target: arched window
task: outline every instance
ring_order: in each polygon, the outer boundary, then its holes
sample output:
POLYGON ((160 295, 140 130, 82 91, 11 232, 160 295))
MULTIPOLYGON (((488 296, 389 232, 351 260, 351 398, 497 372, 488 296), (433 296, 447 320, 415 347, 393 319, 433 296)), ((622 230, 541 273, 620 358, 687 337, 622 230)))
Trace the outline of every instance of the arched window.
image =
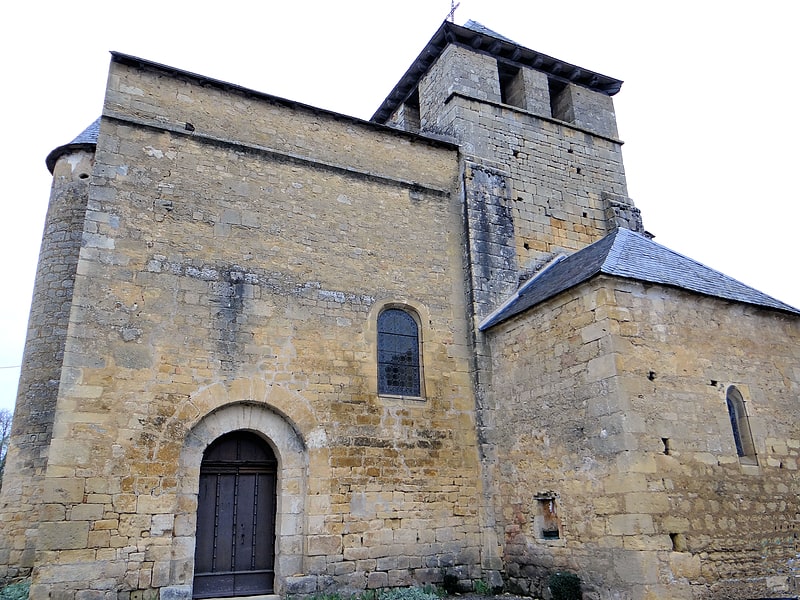
POLYGON ((734 386, 730 386, 727 391, 726 400, 728 411, 736 447, 737 453, 740 458, 740 461, 746 464, 757 464, 756 454, 748 419, 745 409, 745 404, 742 396, 738 389, 734 386))
POLYGON ((421 397, 421 369, 419 327, 414 317, 405 310, 393 308, 382 311, 378 318, 378 394, 413 396, 421 397))

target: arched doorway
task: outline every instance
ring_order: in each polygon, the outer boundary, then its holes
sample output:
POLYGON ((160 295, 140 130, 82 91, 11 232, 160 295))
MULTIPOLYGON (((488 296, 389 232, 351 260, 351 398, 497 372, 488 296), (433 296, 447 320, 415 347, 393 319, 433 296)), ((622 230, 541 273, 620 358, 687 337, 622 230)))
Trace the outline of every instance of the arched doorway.
POLYGON ((204 451, 200 472, 193 593, 194 598, 230 597, 273 593, 274 587, 276 490, 277 460, 271 448, 262 438, 251 432, 237 431, 219 437, 204 451))

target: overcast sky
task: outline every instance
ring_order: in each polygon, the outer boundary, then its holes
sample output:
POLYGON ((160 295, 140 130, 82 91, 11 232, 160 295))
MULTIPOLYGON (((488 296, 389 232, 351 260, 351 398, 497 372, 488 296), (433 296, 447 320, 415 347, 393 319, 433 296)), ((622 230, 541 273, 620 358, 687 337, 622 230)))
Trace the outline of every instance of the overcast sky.
MULTIPOLYGON (((625 81, 615 102, 630 195, 643 214, 644 224, 658 242, 800 308, 800 277, 797 246, 800 206, 797 179, 800 133, 797 109, 798 9, 793 1, 615 1, 461 0, 455 19, 460 25, 470 18, 532 49, 625 81)), ((176 1, 98 2, 14 2, 5 8, 0 40, 3 71, 5 139, 1 150, 5 187, 0 238, 4 282, 0 308, 0 409, 13 407, 40 240, 51 180, 43 161, 50 149, 70 141, 100 114, 111 49, 367 120, 443 21, 450 8, 450 0, 314 0, 204 3, 176 1)))

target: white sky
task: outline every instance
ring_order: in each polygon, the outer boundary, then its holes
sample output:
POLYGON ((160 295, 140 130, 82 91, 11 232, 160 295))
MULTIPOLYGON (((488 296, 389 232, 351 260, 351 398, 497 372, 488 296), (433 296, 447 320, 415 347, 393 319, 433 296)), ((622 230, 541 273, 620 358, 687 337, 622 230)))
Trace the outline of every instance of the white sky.
MULTIPOLYGON (((461 0, 455 22, 473 19, 529 48, 625 81, 615 101, 630 194, 658 242, 800 308, 800 271, 796 264, 800 201, 797 182, 800 130, 797 108, 800 9, 790 0, 675 0, 668 2, 621 0, 461 0)), ((5 179, 5 218, 0 221, 0 250, 5 284, 0 299, 0 397, 0 408, 13 407, 19 370, 21 356, 50 179, 43 161, 50 149, 70 141, 101 113, 110 50, 116 50, 279 96, 368 119, 446 17, 450 0, 344 0, 188 2, 175 0, 115 2, 89 0, 80 2, 15 2, 6 6, 0 31, 5 141, 0 150, 5 179)))

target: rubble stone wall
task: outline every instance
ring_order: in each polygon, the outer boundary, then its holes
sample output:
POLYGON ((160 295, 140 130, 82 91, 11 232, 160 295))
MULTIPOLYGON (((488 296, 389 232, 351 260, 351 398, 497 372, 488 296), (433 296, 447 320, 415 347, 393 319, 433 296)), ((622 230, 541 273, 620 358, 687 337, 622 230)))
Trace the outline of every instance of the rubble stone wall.
POLYGON ((772 597, 787 594, 796 583, 799 439, 797 424, 785 416, 795 413, 798 393, 796 374, 800 325, 796 318, 669 289, 601 276, 500 326, 490 334, 494 371, 492 393, 495 409, 493 439, 505 461, 500 470, 498 508, 505 537, 505 557, 508 579, 525 591, 537 591, 552 571, 563 569, 579 572, 593 598, 611 598, 627 589, 632 598, 737 598, 772 597), (759 463, 755 467, 738 458, 725 399, 726 389, 734 384, 744 396, 759 463), (558 535, 543 534, 543 511, 551 498, 555 503, 558 535))

